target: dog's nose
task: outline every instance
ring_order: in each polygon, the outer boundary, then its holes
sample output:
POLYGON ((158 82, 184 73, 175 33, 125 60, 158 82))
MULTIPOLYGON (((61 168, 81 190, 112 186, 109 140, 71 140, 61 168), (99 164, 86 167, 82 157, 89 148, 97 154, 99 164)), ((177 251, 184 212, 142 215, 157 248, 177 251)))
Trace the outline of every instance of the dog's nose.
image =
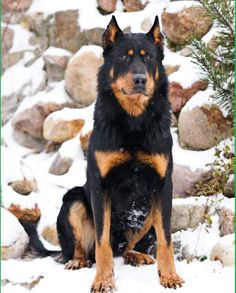
POLYGON ((146 75, 144 74, 134 74, 133 77, 133 81, 136 87, 137 86, 144 86, 146 84, 147 80, 146 75))

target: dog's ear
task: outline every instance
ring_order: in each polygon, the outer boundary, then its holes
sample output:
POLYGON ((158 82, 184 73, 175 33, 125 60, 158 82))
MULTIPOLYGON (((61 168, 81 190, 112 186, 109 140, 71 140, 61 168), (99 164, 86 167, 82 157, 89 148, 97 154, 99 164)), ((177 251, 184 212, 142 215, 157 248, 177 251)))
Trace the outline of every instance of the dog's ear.
POLYGON ((162 48, 163 46, 163 36, 160 31, 160 28, 158 16, 156 16, 155 19, 154 23, 150 30, 147 34, 148 36, 152 37, 155 43, 156 44, 161 46, 162 48))
POLYGON ((111 20, 103 34, 102 39, 102 44, 103 48, 105 48, 110 45, 111 45, 115 42, 117 37, 123 35, 123 33, 119 27, 116 20, 115 16, 113 15, 111 20))

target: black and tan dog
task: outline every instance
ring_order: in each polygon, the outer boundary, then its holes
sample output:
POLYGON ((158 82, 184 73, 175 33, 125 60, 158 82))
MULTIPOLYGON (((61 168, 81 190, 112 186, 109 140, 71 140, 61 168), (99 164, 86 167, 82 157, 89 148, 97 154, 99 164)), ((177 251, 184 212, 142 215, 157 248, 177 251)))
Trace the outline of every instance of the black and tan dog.
POLYGON ((126 263, 134 265, 154 264, 153 258, 143 252, 149 245, 148 241, 154 230, 158 241, 157 254, 158 272, 161 284, 166 287, 175 288, 182 285, 183 280, 176 274, 171 236, 172 183, 171 179, 172 169, 172 140, 170 132, 170 109, 167 94, 167 78, 162 64, 163 56, 163 42, 157 17, 150 31, 146 34, 124 34, 119 27, 114 16, 103 35, 104 64, 100 69, 98 76, 98 94, 94 116, 94 128, 90 139, 88 152, 87 183, 82 187, 76 187, 68 191, 63 199, 63 203, 57 222, 58 233, 63 255, 67 261, 66 268, 71 269, 77 269, 90 266, 90 262, 95 253, 96 267, 96 273, 91 292, 107 292, 115 288, 113 261, 113 255, 122 254, 126 263))

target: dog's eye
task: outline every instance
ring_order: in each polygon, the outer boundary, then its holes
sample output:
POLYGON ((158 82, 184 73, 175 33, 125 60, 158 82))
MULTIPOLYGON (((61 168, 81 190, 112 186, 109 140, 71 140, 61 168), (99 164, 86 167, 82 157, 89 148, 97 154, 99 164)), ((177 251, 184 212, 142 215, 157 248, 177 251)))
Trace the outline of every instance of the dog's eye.
POLYGON ((150 54, 146 53, 144 57, 144 61, 149 61, 153 58, 152 57, 150 54))
POLYGON ((128 55, 124 54, 121 54, 119 57, 120 60, 122 61, 126 61, 128 59, 128 55))

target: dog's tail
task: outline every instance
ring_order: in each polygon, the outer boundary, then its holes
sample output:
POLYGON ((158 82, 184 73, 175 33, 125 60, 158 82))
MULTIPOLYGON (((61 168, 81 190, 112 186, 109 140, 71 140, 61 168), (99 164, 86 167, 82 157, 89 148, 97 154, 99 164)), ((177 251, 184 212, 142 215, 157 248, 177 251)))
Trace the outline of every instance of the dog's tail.
POLYGON ((65 263, 66 261, 62 254, 62 251, 47 250, 39 238, 38 233, 36 228, 36 224, 27 221, 19 220, 22 225, 25 231, 29 237, 29 244, 30 252, 26 255, 30 256, 39 257, 46 257, 51 256, 56 261, 61 263, 65 263))

